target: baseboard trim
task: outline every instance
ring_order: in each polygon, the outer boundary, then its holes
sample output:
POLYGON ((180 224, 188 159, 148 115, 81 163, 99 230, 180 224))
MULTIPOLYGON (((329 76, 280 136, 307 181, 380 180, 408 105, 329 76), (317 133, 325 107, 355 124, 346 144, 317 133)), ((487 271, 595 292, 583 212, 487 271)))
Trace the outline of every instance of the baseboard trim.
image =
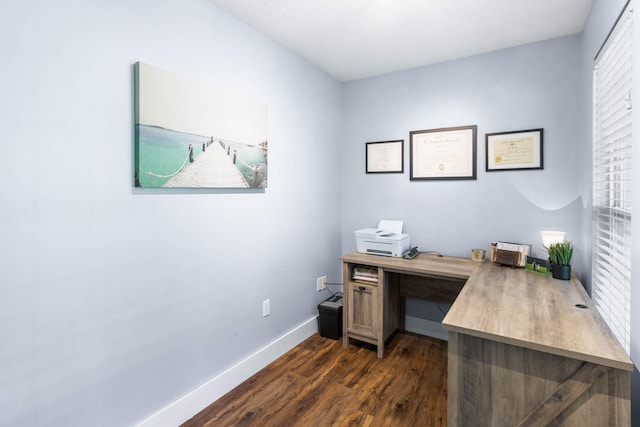
POLYGON ((405 316, 405 329, 406 331, 428 336, 444 340, 448 340, 448 332, 443 328, 441 323, 411 316, 405 316))
POLYGON ((317 317, 313 317, 265 346, 191 392, 182 397, 138 424, 137 427, 174 427, 183 423, 191 418, 199 412, 285 353, 318 331, 317 317))

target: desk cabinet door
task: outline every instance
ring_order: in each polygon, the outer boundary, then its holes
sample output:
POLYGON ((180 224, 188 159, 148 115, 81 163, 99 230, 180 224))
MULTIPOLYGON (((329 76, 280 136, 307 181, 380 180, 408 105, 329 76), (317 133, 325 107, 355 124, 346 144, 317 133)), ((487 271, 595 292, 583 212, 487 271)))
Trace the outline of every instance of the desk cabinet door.
POLYGON ((378 330, 378 287, 351 282, 348 285, 349 299, 347 297, 349 317, 347 320, 347 327, 350 331, 371 337, 376 339, 378 330))

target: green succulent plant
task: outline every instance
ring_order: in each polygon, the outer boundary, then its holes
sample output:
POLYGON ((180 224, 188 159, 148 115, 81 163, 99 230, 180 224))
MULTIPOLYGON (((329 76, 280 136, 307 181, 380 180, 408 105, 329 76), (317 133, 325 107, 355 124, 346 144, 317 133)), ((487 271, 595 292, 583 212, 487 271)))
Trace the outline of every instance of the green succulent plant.
POLYGON ((549 258, 552 264, 561 265, 570 265, 573 253, 573 247, 572 243, 567 241, 553 243, 546 247, 545 248, 549 256, 549 258))

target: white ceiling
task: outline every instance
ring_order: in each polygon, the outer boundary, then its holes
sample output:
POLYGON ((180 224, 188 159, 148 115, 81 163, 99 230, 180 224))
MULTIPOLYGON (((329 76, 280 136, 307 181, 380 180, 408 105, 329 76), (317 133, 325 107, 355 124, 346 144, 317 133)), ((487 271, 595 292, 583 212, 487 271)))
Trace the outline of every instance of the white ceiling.
POLYGON ((529 43, 578 33, 582 30, 594 0, 209 0, 341 81, 347 81, 450 60, 529 43))

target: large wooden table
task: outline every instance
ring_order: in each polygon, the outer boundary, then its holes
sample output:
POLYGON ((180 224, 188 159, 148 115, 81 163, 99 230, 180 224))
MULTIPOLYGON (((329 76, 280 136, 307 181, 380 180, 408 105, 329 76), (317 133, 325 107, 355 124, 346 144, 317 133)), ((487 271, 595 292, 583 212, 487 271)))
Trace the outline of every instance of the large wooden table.
POLYGON ((411 260, 354 253, 343 257, 345 291, 344 322, 351 322, 352 328, 345 324, 344 342, 347 346, 350 338, 361 339, 378 345, 378 356, 383 357, 384 342, 394 330, 402 327, 400 317, 404 316, 401 295, 443 301, 450 300, 454 302, 442 324, 448 331, 448 426, 455 426, 630 426, 630 380, 633 364, 597 311, 578 279, 564 281, 487 262, 478 264, 466 259, 422 254, 411 260), (353 302, 363 294, 350 277, 354 265, 378 266, 381 279, 374 293, 375 305, 354 306, 353 302), (380 317, 366 318, 377 329, 369 335, 353 322, 354 313, 364 308, 374 308, 380 317))
POLYGON ((630 376, 634 365, 596 309, 580 282, 575 278, 565 281, 487 262, 474 271, 443 321, 443 327, 449 331, 448 352, 448 426, 541 426, 554 425, 587 427, 630 426, 630 376))

